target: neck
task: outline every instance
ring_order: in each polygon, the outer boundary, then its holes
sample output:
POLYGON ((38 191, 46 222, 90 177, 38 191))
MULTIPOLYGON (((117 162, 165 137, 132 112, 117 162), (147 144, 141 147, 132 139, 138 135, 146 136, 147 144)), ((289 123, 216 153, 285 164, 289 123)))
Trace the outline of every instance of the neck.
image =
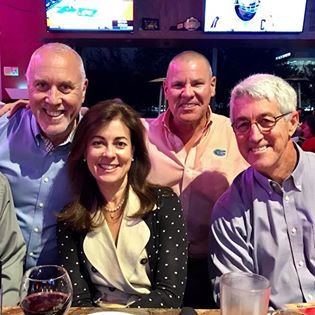
POLYGON ((202 135, 204 130, 207 123, 207 119, 205 115, 201 120, 197 122, 193 122, 185 123, 177 121, 172 117, 171 116, 170 123, 170 130, 181 139, 184 145, 188 147, 192 147, 200 138, 202 135))
POLYGON ((68 127, 63 133, 55 135, 49 135, 43 134, 53 145, 55 147, 59 145, 64 142, 68 138, 72 131, 76 126, 76 122, 75 121, 68 126, 68 127))
POLYGON ((285 181, 292 173, 296 167, 296 166, 298 162, 298 152, 294 145, 292 141, 289 141, 287 148, 288 149, 283 152, 282 158, 280 158, 274 167, 273 167, 269 170, 264 175, 282 185, 283 181, 285 181))
POLYGON ((108 185, 100 187, 99 185, 99 188, 103 196, 106 201, 106 207, 110 208, 114 208, 118 206, 121 202, 124 199, 127 186, 127 178, 125 178, 123 183, 116 188, 115 185, 108 185))

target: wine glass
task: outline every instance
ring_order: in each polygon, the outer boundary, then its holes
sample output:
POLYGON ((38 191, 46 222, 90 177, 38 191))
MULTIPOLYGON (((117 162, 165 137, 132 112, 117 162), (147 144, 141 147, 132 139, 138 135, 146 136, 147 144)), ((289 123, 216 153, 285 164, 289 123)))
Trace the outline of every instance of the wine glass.
POLYGON ((67 272, 63 267, 55 265, 43 265, 41 266, 37 266, 27 270, 23 277, 20 289, 20 305, 25 315, 63 315, 67 313, 71 305, 73 289, 70 278, 67 272))

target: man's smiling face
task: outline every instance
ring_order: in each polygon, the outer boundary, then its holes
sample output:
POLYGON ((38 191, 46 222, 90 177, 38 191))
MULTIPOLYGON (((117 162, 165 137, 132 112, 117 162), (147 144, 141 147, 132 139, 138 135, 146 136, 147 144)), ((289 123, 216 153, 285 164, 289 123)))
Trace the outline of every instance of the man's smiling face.
POLYGON ((28 85, 30 104, 31 109, 38 123, 43 134, 55 145, 57 145, 65 140, 74 127, 76 118, 80 110, 85 97, 87 82, 81 71, 79 59, 71 51, 57 52, 46 49, 37 54, 31 62, 28 77, 28 85))

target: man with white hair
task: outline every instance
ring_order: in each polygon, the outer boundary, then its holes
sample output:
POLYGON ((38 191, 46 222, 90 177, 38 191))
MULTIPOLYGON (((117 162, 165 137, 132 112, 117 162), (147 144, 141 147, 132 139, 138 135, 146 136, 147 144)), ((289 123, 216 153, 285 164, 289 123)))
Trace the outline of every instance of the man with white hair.
POLYGON ((42 46, 35 51, 30 60, 26 74, 29 96, 29 108, 23 108, 18 111, 9 119, 5 116, 0 117, 0 171, 5 174, 10 183, 17 212, 17 218, 25 240, 27 250, 25 264, 26 269, 38 264, 52 264, 57 263, 57 248, 55 232, 56 222, 56 213, 62 209, 72 198, 72 194, 69 188, 67 172, 65 165, 69 152, 73 134, 78 121, 81 106, 84 100, 87 86, 87 81, 81 57, 69 46, 59 43, 50 43, 42 46))
POLYGON ((214 207, 211 221, 211 237, 210 254, 214 267, 211 271, 215 290, 215 296, 218 301, 218 284, 220 275, 232 271, 240 271, 260 274, 269 279, 271 285, 270 306, 276 309, 282 308, 286 303, 298 303, 308 301, 314 301, 315 297, 315 199, 313 185, 315 174, 315 155, 301 150, 291 139, 299 123, 299 116, 297 110, 297 96, 295 90, 284 80, 271 74, 256 74, 247 78, 233 88, 230 103, 230 117, 240 152, 251 166, 246 170, 237 176, 230 188, 223 194, 214 207))

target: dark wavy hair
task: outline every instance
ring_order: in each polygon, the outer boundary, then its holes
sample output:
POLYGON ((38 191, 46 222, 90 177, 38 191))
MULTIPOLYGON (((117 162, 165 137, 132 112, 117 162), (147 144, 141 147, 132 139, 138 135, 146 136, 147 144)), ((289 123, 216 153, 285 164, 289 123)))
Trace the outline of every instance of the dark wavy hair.
POLYGON ((99 189, 96 181, 89 170, 87 164, 84 160, 88 142, 95 134, 99 129, 105 126, 111 121, 118 118, 130 131, 132 147, 134 152, 133 159, 128 175, 128 184, 125 193, 125 201, 128 197, 128 187, 132 187, 140 201, 140 209, 135 215, 140 217, 151 211, 157 202, 157 198, 154 192, 157 186, 150 184, 146 180, 150 170, 151 166, 144 136, 145 130, 143 125, 137 112, 128 105, 117 99, 113 99, 100 102, 93 106, 86 113, 78 125, 72 144, 72 148, 67 163, 70 178, 75 198, 74 202, 67 206, 66 209, 59 214, 58 221, 65 222, 74 230, 83 231, 89 231, 102 224, 104 220, 95 222, 95 218, 99 211, 107 202, 104 198, 99 189))

